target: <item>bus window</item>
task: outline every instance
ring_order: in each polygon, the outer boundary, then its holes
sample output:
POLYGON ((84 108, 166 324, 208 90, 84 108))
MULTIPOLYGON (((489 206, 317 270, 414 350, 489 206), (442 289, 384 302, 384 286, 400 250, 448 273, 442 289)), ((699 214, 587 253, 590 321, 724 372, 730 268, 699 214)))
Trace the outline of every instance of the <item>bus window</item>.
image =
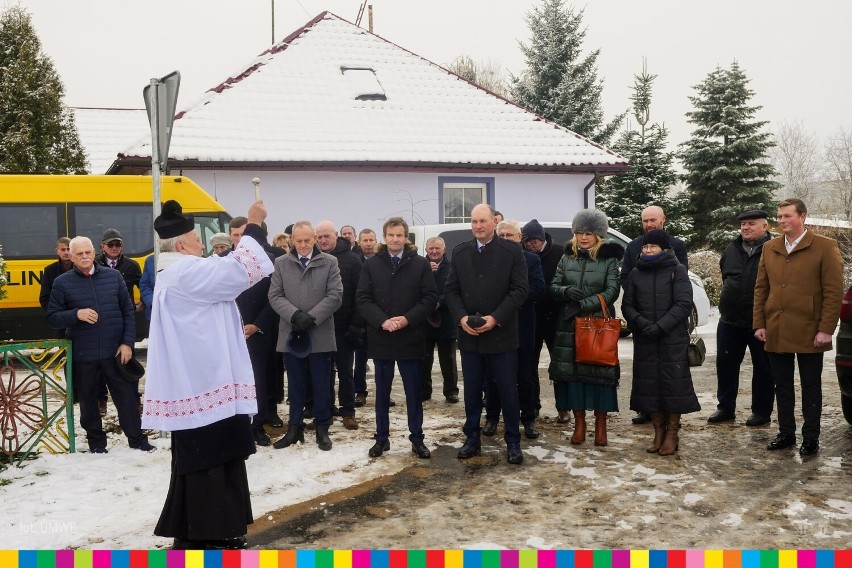
POLYGON ((65 236, 64 215, 64 204, 23 205, 11 204, 4 204, 0 209, 0 244, 3 248, 2 256, 7 260, 30 258, 55 258, 56 241, 58 237, 65 236))
POLYGON ((100 244, 103 233, 108 229, 112 228, 116 229, 121 233, 124 243, 123 254, 132 257, 142 256, 153 252, 153 216, 151 204, 136 204, 84 205, 76 204, 70 206, 69 217, 72 236, 80 235, 89 237, 95 246, 96 252, 100 254, 100 244))
POLYGON ((212 251, 209 241, 213 234, 220 232, 227 232, 223 227, 222 221, 218 213, 203 213, 199 214, 194 214, 195 227, 204 246, 204 255, 209 256, 212 251))

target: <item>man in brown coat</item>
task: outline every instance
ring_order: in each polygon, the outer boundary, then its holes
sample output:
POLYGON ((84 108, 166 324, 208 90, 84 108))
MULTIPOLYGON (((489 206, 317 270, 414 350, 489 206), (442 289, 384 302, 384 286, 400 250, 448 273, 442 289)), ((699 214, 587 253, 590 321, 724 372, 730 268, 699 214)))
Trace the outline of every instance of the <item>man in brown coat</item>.
POLYGON ((774 379, 778 410, 779 433, 766 448, 770 450, 786 449, 796 444, 794 376, 794 363, 798 359, 802 390, 803 438, 799 453, 804 456, 818 452, 822 402, 821 381, 823 353, 832 349, 832 337, 838 321, 843 293, 842 261, 836 241, 813 233, 804 227, 807 212, 805 204, 798 198, 783 200, 778 207, 778 221, 782 236, 769 241, 764 245, 755 287, 753 318, 756 337, 764 342, 774 379))

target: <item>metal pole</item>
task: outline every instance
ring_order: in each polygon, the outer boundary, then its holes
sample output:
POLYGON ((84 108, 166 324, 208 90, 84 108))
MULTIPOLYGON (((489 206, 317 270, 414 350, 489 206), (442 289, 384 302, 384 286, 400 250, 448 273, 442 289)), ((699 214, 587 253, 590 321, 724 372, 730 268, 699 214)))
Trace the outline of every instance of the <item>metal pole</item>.
POLYGON ((274 46, 275 42, 275 13, 274 4, 275 0, 271 0, 271 32, 272 30, 271 38, 271 42, 274 46))
MULTIPOLYGON (((152 211, 153 215, 152 219, 156 219, 161 214, 161 194, 160 163, 158 159, 159 153, 159 102, 160 88, 162 84, 158 79, 152 78, 150 81, 152 97, 151 106, 152 119, 151 123, 152 143, 152 162, 151 166, 152 180, 152 211)), ((154 256, 155 268, 158 261, 159 249, 159 240, 155 230, 153 235, 154 245, 154 256)))
POLYGON ((368 9, 368 31, 373 34, 373 6, 369 4, 368 9))

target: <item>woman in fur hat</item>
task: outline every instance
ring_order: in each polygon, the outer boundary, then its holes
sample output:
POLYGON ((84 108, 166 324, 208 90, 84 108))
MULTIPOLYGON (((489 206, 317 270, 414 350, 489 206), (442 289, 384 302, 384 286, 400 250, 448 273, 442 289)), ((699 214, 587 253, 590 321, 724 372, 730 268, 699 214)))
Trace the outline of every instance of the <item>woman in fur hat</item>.
POLYGON ((570 439, 572 444, 582 444, 586 436, 586 410, 595 411, 595 446, 607 446, 606 420, 608 412, 618 412, 617 389, 621 367, 575 363, 574 319, 579 313, 602 315, 602 309, 597 294, 602 294, 610 312, 614 314, 613 305, 620 292, 619 273, 624 250, 620 244, 605 242, 608 226, 606 214, 594 209, 585 209, 577 213, 572 223, 573 237, 566 247, 549 288, 550 296, 561 305, 555 338, 555 348, 549 369, 550 377, 553 381, 557 408, 560 412, 572 410, 575 420, 575 429, 570 439))
POLYGON ((622 308, 625 317, 634 334, 633 386, 630 403, 631 409, 650 414, 655 436, 648 452, 672 456, 678 449, 681 414, 701 410, 693 386, 688 361, 688 348, 690 337, 687 321, 692 307, 692 288, 686 268, 679 263, 670 245, 670 238, 664 230, 651 230, 643 236, 641 253, 634 269, 630 272, 626 285, 622 308))

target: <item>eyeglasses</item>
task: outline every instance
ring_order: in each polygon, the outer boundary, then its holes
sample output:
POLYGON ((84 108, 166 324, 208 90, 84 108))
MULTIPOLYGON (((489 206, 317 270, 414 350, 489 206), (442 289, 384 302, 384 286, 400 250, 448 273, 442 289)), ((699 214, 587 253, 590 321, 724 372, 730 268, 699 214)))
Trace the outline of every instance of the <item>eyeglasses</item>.
POLYGON ((497 233, 500 238, 512 238, 518 236, 518 233, 510 232, 505 232, 501 233, 497 233))
POLYGON ((111 241, 107 243, 106 242, 107 247, 112 248, 119 248, 123 247, 123 243, 120 241, 111 241))

